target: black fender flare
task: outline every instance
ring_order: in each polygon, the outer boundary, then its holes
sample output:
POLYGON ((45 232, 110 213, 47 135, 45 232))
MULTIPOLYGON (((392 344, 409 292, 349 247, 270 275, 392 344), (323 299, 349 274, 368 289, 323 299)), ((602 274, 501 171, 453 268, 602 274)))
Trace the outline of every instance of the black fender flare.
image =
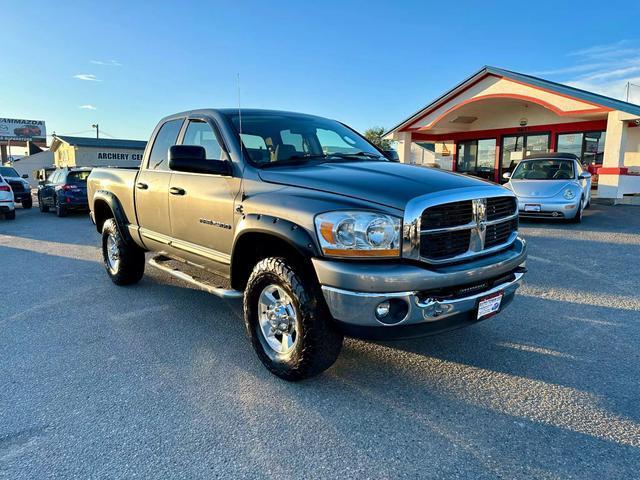
POLYGON ((97 190, 94 194, 92 201, 93 201, 92 216, 96 225, 96 228, 100 234, 101 231, 95 218, 95 208, 96 202, 105 202, 113 214, 119 232, 122 237, 128 243, 135 243, 131 236, 128 228, 129 222, 118 198, 111 192, 104 190, 97 190))
POLYGON ((237 225, 232 248, 231 259, 231 271, 234 272, 234 265, 239 261, 238 256, 238 244, 247 234, 256 233, 269 235, 283 241, 289 245, 305 258, 309 258, 320 256, 318 245, 312 236, 302 227, 293 222, 273 216, 258 214, 245 214, 237 225))
POLYGON ((232 251, 232 263, 238 241, 247 233, 262 233, 271 235, 280 239, 288 243, 301 254, 306 257, 313 257, 321 255, 316 242, 306 230, 293 222, 273 216, 258 214, 246 214, 240 221, 237 226, 232 251))

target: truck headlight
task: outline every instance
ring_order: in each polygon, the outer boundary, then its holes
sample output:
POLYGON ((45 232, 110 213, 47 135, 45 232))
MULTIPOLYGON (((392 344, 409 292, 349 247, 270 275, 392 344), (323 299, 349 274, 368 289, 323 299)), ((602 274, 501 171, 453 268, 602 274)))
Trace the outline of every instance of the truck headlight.
POLYGON ((564 190, 563 195, 565 199, 570 200, 574 199, 576 195, 573 189, 569 188, 568 188, 564 190))
POLYGON ((362 211, 336 211, 317 215, 315 219, 316 230, 323 253, 328 256, 343 257, 400 257, 400 241, 401 219, 396 217, 381 213, 362 211))

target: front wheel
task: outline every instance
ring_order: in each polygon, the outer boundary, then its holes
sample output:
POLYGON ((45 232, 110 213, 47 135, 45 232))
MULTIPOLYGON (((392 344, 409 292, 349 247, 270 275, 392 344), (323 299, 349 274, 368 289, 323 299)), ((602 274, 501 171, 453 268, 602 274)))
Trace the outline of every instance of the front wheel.
POLYGON ((581 199, 578 206, 578 209, 575 215, 571 221, 573 222, 571 223, 581 223, 583 218, 583 199, 581 199))
POLYGON ((102 247, 103 259, 107 273, 115 285, 128 285, 136 283, 141 279, 144 273, 145 265, 145 258, 144 251, 135 244, 126 242, 118 229, 115 219, 112 218, 105 221, 102 230, 102 247))
POLYGON ((44 200, 42 199, 40 195, 38 197, 38 201, 39 209, 41 213, 45 213, 49 212, 49 208, 48 206, 44 204, 44 200))
POLYGON ((255 266, 247 284, 244 295, 244 311, 245 325, 255 351, 266 368, 277 376, 288 381, 297 381, 317 375, 333 365, 339 354, 342 346, 343 336, 333 324, 314 279, 304 274, 302 268, 295 266, 286 259, 271 257, 261 261, 255 266))
POLYGON ((60 199, 56 196, 55 203, 55 207, 56 215, 59 217, 66 217, 68 213, 67 209, 66 208, 62 203, 61 205, 60 199))

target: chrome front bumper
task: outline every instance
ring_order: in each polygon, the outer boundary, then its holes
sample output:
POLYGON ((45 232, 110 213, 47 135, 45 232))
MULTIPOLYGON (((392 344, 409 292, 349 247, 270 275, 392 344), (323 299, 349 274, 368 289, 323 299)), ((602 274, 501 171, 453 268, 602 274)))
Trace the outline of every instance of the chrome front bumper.
POLYGON ((521 283, 524 276, 524 272, 515 272, 513 280, 497 285, 492 288, 473 295, 452 299, 440 300, 433 298, 427 298, 414 291, 390 293, 366 293, 349 291, 323 286, 322 290, 332 315, 338 321, 352 325, 364 327, 393 327, 440 321, 453 317, 471 313, 475 314, 479 299, 503 291, 503 301, 508 303, 521 283), (404 319, 392 324, 383 323, 376 318, 375 313, 376 308, 382 301, 396 299, 404 301, 408 306, 408 311, 404 319))
POLYGON ((570 219, 576 216, 580 202, 580 198, 571 200, 550 198, 524 197, 518 197, 518 209, 521 218, 547 218, 570 219), (526 211, 526 205, 540 205, 540 212, 526 211))

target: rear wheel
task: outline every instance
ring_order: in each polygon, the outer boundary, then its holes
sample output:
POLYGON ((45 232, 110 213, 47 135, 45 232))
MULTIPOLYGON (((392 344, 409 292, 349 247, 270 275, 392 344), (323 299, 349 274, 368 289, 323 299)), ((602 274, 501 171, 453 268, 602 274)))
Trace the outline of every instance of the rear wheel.
POLYGON ((341 351, 343 336, 332 323, 330 315, 322 300, 322 294, 319 290, 314 279, 304 273, 304 269, 283 258, 272 257, 260 261, 254 268, 247 285, 244 296, 244 309, 245 325, 255 351, 261 361, 269 371, 281 378, 290 381, 297 381, 320 374, 334 363, 341 351))
POLYGON ((22 207, 25 209, 31 209, 33 205, 33 202, 31 197, 28 198, 23 200, 22 203, 22 207))
POLYGON ((115 219, 112 218, 105 221, 102 230, 102 247, 103 259, 107 273, 113 282, 118 285, 128 285, 136 283, 141 279, 144 273, 145 265, 145 258, 144 251, 139 247, 131 242, 126 242, 118 229, 115 219))
POLYGON ((66 208, 63 204, 61 204, 59 197, 56 197, 55 201, 55 205, 56 215, 59 217, 66 217, 68 213, 67 209, 66 208))

